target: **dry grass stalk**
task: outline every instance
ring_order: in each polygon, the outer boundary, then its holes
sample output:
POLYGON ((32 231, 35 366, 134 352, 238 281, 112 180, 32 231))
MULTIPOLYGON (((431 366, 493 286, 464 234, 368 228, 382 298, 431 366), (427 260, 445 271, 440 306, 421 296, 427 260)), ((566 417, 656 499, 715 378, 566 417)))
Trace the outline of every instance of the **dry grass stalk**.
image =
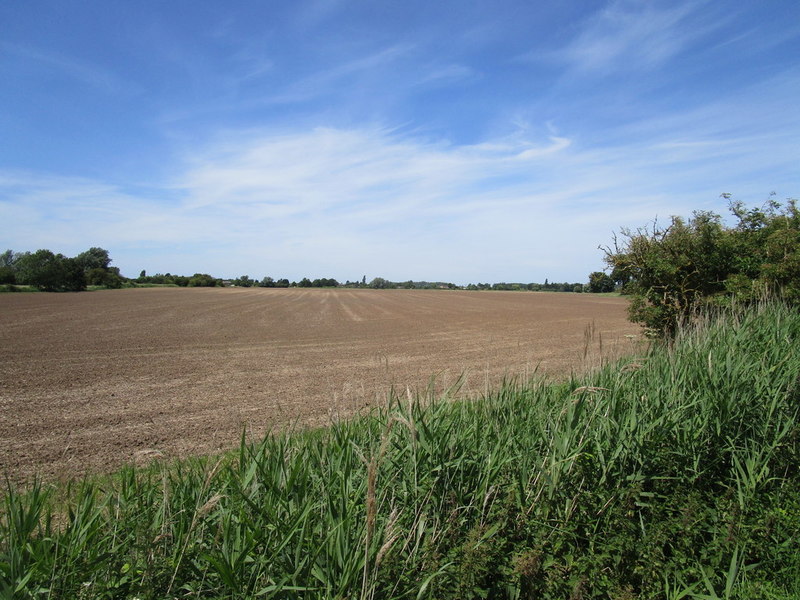
POLYGON ((381 563, 384 557, 392 547, 400 535, 400 531, 396 530, 396 524, 399 516, 399 512, 395 507, 391 512, 388 520, 384 537, 384 542, 378 552, 375 561, 375 569, 377 569, 381 563))

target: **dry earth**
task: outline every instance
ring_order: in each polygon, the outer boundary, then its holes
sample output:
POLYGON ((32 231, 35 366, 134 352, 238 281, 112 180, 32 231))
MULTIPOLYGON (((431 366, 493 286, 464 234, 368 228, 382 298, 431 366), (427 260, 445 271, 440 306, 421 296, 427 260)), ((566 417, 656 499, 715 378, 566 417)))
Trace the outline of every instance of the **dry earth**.
POLYGON ((463 392, 478 394, 499 383, 505 375, 526 377, 535 371, 559 375, 584 368, 593 360, 632 350, 640 330, 626 321, 625 299, 582 294, 413 290, 174 289, 136 289, 73 294, 1 294, 0 305, 0 474, 22 483, 37 473, 48 479, 107 471, 129 462, 215 451, 236 445, 244 427, 253 436, 292 423, 317 425, 386 400, 389 390, 424 390, 434 374, 439 390, 466 374, 463 392))

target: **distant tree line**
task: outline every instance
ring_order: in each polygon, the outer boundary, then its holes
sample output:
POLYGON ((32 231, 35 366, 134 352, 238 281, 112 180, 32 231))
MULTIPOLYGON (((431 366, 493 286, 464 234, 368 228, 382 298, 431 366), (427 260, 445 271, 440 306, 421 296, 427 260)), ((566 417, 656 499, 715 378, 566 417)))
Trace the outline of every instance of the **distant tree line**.
POLYGON ((43 291, 58 292, 83 291, 88 287, 114 289, 144 284, 175 285, 185 287, 210 287, 222 285, 222 280, 203 273, 196 273, 191 277, 168 274, 148 276, 144 270, 136 280, 129 279, 121 275, 119 268, 110 266, 112 261, 107 249, 93 247, 73 257, 58 254, 46 249, 18 252, 9 249, 0 254, 0 283, 5 291, 15 291, 20 286, 29 286, 43 291))
POLYGON ((6 290, 13 290, 15 285, 28 285, 44 291, 84 291, 88 286, 114 288, 156 285, 187 287, 213 287, 222 286, 280 288, 298 287, 303 288, 431 289, 452 289, 514 291, 549 291, 564 292, 609 291, 614 290, 614 281, 605 273, 592 273, 589 283, 550 282, 547 278, 544 283, 479 283, 460 286, 450 282, 410 281, 394 282, 378 276, 368 282, 365 275, 359 280, 342 283, 333 278, 303 278, 298 281, 267 276, 259 280, 246 275, 227 280, 204 273, 196 273, 190 276, 162 273, 150 275, 143 269, 136 279, 122 276, 118 268, 110 266, 111 259, 107 250, 94 247, 74 257, 69 257, 46 250, 38 250, 34 252, 16 252, 8 249, 0 255, 0 285, 4 285, 6 290), (611 290, 595 285, 595 275, 611 282, 611 290))
POLYGON ((136 280, 132 280, 132 283, 146 285, 172 285, 180 287, 221 287, 223 284, 223 280, 204 273, 196 273, 191 276, 174 275, 170 273, 148 276, 144 269, 136 280))
POLYGON ((281 278, 276 280, 268 276, 258 280, 253 279, 246 275, 241 276, 226 283, 226 284, 239 287, 287 288, 290 287, 302 287, 306 288, 317 287, 339 287, 338 281, 330 278, 324 278, 311 280, 305 277, 298 282, 294 281, 290 282, 287 278, 281 278))
POLYGON ((560 283, 545 281, 545 283, 482 283, 460 286, 450 282, 415 281, 411 280, 396 282, 377 276, 367 283, 366 276, 359 281, 348 281, 341 283, 332 278, 310 279, 305 277, 298 281, 290 281, 286 279, 275 280, 271 277, 265 277, 259 281, 247 275, 243 275, 226 283, 230 285, 241 287, 290 287, 319 288, 332 287, 378 289, 451 289, 517 291, 536 291, 581 292, 587 291, 587 285, 582 283, 560 283))
POLYGON ((581 293, 585 291, 585 284, 581 283, 557 282, 550 282, 546 279, 544 283, 507 283, 503 282, 491 284, 486 283, 468 284, 464 289, 473 290, 518 291, 545 291, 564 292, 581 293))

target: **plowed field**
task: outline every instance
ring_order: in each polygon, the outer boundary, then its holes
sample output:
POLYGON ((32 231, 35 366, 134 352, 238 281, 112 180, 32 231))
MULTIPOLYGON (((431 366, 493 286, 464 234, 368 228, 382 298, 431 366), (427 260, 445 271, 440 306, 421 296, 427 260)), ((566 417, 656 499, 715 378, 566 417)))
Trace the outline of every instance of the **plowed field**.
POLYGON ((389 391, 424 390, 434 375, 437 389, 454 384, 464 373, 462 392, 481 393, 510 375, 525 377, 535 371, 559 375, 584 368, 591 359, 631 349, 639 329, 626 321, 625 299, 581 294, 412 290, 174 289, 135 289, 73 294, 1 294, 0 303, 0 475, 9 474, 14 481, 28 481, 36 471, 49 479, 106 471, 128 462, 214 451, 235 446, 244 428, 253 436, 288 424, 318 425, 386 400, 389 391))

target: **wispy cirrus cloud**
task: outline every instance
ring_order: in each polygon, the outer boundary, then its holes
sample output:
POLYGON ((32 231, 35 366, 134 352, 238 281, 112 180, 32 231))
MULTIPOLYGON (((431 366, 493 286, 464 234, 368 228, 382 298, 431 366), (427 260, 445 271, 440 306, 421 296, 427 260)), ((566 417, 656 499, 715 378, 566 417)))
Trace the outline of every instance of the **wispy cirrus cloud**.
POLYGON ((341 204, 357 206, 385 205, 380 209, 394 214, 398 205, 423 211, 426 204, 436 205, 438 209, 487 180, 497 183, 502 177, 507 184, 528 179, 532 161, 554 155, 569 146, 567 138, 552 138, 541 145, 521 141, 459 146, 404 137, 383 129, 348 130, 328 128, 318 128, 310 131, 283 136, 235 137, 206 154, 191 157, 190 167, 179 185, 188 192, 190 207, 245 204, 262 206, 266 214, 302 214, 313 210, 323 211, 341 204))
MULTIPOLYGON (((171 180, 145 188, 26 172, 4 172, 0 177, 0 210, 16 224, 5 238, 13 249, 51 246, 55 238, 69 247, 51 249, 68 253, 93 245, 108 246, 125 274, 143 269, 191 273, 202 269, 226 276, 247 273, 253 275, 358 277, 363 272, 395 279, 445 278, 460 282, 507 279, 541 280, 558 276, 578 281, 601 263, 597 248, 622 226, 638 226, 657 216, 686 213, 698 208, 725 210, 719 194, 725 190, 756 200, 787 182, 773 177, 783 169, 769 151, 774 149, 784 163, 800 160, 791 132, 800 128, 780 116, 782 92, 772 103, 762 104, 760 120, 737 119, 741 98, 722 100, 700 108, 632 123, 607 142, 588 144, 578 134, 562 133, 536 138, 521 134, 460 145, 381 127, 293 129, 277 135, 266 130, 231 131, 173 159, 171 180), (142 248, 150 248, 149 263, 142 265, 142 248)), ((767 82, 748 91, 754 101, 776 82, 767 82)))
POLYGON ((35 63, 53 72, 74 80, 100 91, 108 93, 114 93, 139 88, 112 71, 99 66, 96 62, 83 61, 78 58, 61 53, 52 52, 33 45, 12 43, 0 41, 0 54, 11 56, 23 63, 35 63))
POLYGON ((555 53, 554 57, 582 75, 591 74, 603 75, 619 70, 648 70, 659 66, 684 50, 695 38, 711 29, 712 25, 703 25, 690 18, 702 6, 702 2, 667 3, 643 2, 636 0, 616 0, 585 21, 575 37, 555 53))

